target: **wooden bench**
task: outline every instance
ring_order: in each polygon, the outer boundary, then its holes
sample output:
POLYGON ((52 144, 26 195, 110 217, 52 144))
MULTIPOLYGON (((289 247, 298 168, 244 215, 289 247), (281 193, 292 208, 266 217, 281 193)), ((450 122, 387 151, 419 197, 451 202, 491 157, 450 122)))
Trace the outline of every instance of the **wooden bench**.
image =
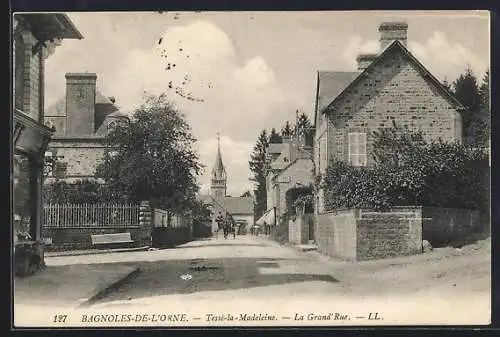
POLYGON ((46 237, 41 239, 43 240, 42 241, 45 246, 51 246, 53 243, 53 241, 51 237, 46 237))
POLYGON ((131 234, 128 232, 124 233, 113 233, 107 234, 91 235, 91 240, 93 245, 115 244, 124 243, 131 243, 135 242, 131 239, 131 234))

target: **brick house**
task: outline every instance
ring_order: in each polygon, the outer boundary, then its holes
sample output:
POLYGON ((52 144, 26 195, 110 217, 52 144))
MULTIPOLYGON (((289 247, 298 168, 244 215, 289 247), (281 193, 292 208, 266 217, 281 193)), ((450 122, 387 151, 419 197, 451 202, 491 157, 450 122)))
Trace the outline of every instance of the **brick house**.
POLYGON ((268 153, 268 171, 266 177, 267 212, 274 210, 277 219, 287 212, 286 198, 286 194, 290 189, 301 186, 307 186, 313 183, 313 175, 312 144, 308 144, 304 135, 296 132, 291 136, 283 136, 283 143, 275 144, 269 144, 268 153))
MULTIPOLYGON (((366 54, 357 56, 358 68, 355 72, 319 71, 317 75, 317 89, 315 115, 315 135, 314 158, 316 175, 324 173, 328 163, 334 160, 345 161, 357 166, 369 165, 374 161, 370 154, 373 140, 370 133, 380 128, 391 127, 393 121, 412 130, 420 129, 427 140, 461 141, 462 133, 461 111, 463 107, 451 93, 414 57, 406 47, 408 25, 401 22, 386 22, 379 26, 381 48, 379 54, 366 54)), ((316 213, 323 213, 324 209, 323 195, 321 189, 316 197, 316 213)))
POLYGON ((12 21, 13 83, 13 99, 12 109, 13 123, 12 127, 13 165, 13 242, 16 272, 26 273, 34 271, 43 264, 43 246, 36 242, 40 239, 41 229, 41 195, 44 165, 44 156, 45 150, 54 130, 44 125, 44 71, 45 59, 50 56, 63 39, 82 39, 83 37, 71 21, 67 15, 55 13, 45 14, 14 14, 12 21))
MULTIPOLYGON (((77 180, 93 178, 96 168, 104 154, 106 146, 106 135, 109 129, 115 123, 128 120, 127 116, 120 112, 113 97, 105 97, 96 87, 97 74, 93 73, 69 73, 65 74, 66 82, 66 95, 60 99, 48 109, 45 115, 45 123, 55 127, 56 131, 49 144, 48 155, 58 156, 58 178, 62 176, 64 180, 71 183, 77 180)), ((53 181, 55 177, 47 178, 47 182, 53 181)))

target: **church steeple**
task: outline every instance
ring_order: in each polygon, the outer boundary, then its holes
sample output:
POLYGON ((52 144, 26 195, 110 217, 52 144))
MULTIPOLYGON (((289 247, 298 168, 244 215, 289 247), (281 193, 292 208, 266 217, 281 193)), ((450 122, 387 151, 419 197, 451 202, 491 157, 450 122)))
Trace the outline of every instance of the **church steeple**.
POLYGON ((227 177, 224 165, 222 159, 220 148, 220 137, 217 132, 217 142, 218 144, 216 157, 214 166, 212 170, 211 183, 211 195, 215 197, 222 197, 226 196, 226 187, 227 177))

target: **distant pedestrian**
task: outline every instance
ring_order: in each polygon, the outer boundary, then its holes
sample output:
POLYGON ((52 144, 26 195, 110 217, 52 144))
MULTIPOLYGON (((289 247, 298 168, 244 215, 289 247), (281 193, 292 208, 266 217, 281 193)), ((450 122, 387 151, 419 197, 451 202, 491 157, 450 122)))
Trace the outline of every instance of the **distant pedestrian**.
POLYGON ((226 216, 224 220, 223 230, 224 232, 224 239, 227 239, 230 229, 231 225, 230 213, 226 213, 226 216))
POLYGON ((236 233, 236 224, 234 219, 231 215, 230 220, 231 228, 231 232, 233 235, 233 239, 235 239, 236 233))
POLYGON ((217 231, 218 234, 222 228, 223 230, 224 223, 224 219, 221 212, 219 212, 218 215, 215 220, 218 226, 217 231))

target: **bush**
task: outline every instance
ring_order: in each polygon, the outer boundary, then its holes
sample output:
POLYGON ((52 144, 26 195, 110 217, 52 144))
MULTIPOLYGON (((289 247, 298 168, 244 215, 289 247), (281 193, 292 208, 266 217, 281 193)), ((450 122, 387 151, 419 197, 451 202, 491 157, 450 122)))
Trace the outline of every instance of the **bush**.
POLYGON ((457 143, 425 142, 421 133, 402 130, 393 125, 393 128, 374 133, 373 155, 374 165, 367 167, 354 167, 342 162, 333 162, 327 169, 322 184, 325 191, 325 209, 354 208, 386 209, 393 206, 424 206, 475 209, 485 209, 489 192, 483 183, 484 169, 489 168, 486 153, 479 149, 472 149, 457 143))
POLYGON ((301 186, 299 187, 291 188, 285 193, 286 207, 287 212, 294 214, 297 207, 303 207, 306 213, 313 213, 313 186, 301 186))
POLYGON ((81 180, 74 183, 68 183, 64 181, 60 181, 44 185, 43 190, 43 194, 44 202, 49 203, 70 203, 75 204, 86 203, 91 204, 116 202, 118 200, 122 201, 128 199, 123 193, 119 193, 113 190, 109 185, 101 184, 95 181, 87 180, 81 180))

